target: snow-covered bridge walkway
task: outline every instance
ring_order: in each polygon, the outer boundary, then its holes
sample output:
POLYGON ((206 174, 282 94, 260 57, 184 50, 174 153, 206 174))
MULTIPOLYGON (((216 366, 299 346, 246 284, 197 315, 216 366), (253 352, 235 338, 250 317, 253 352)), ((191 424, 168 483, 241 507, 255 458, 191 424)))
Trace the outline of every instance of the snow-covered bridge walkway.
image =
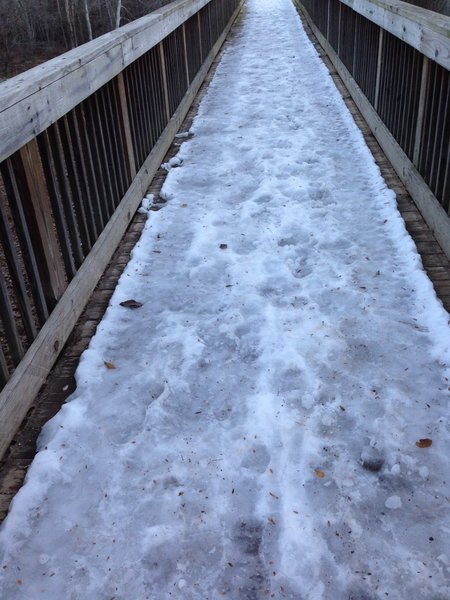
POLYGON ((94 339, 83 357, 77 375, 78 387, 67 406, 44 428, 37 457, 1 531, 0 598, 96 600, 290 598, 298 600, 448 599, 450 574, 447 419, 449 340, 448 316, 437 301, 389 192, 328 74, 305 35, 290 0, 248 0, 243 19, 226 50, 193 127, 194 137, 184 144, 163 189, 168 201, 162 211, 149 213, 146 229, 94 339), (119 303, 133 298, 141 308, 125 308, 119 303))

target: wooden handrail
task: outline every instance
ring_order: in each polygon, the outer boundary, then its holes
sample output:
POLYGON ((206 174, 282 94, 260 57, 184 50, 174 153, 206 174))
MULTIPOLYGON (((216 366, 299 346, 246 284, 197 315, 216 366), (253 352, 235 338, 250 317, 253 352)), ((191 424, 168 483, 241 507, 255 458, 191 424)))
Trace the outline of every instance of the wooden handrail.
POLYGON ((148 51, 207 4, 211 0, 176 0, 176 1, 115 31, 107 33, 93 40, 12 78, 0 84, 0 162, 31 140, 117 75, 126 67, 148 51))
POLYGON ((450 17, 398 0, 341 0, 342 3, 348 6, 353 10, 410 45, 429 58, 446 68, 450 70, 450 17))

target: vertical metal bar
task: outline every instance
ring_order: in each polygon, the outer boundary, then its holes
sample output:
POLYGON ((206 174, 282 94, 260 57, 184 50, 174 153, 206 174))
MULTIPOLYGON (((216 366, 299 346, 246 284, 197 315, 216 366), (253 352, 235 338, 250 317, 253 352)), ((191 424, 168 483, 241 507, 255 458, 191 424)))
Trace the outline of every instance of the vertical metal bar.
POLYGON ((173 31, 163 42, 165 54, 165 60, 167 83, 169 98, 170 114, 172 115, 175 109, 177 93, 176 84, 176 75, 178 74, 176 68, 174 44, 175 44, 175 34, 173 31))
POLYGON ((89 169, 92 187, 95 191, 96 207, 96 214, 97 226, 102 232, 108 220, 106 198, 108 193, 105 184, 103 173, 103 165, 100 158, 99 137, 96 133, 96 127, 91 112, 89 98, 80 105, 80 117, 82 124, 81 130, 84 141, 84 145, 87 150, 87 154, 89 158, 89 169), (91 131, 93 135, 89 135, 91 131))
POLYGON ((74 262, 70 242, 70 237, 65 218, 65 213, 62 205, 57 177, 52 158, 52 153, 48 136, 48 130, 46 130, 37 137, 38 144, 40 153, 42 157, 42 162, 51 204, 56 226, 59 236, 61 251, 68 279, 72 279, 76 272, 76 268, 74 262))
POLYGON ((198 28, 198 22, 197 15, 193 16, 186 23, 186 43, 188 60, 188 64, 190 80, 191 82, 193 80, 201 65, 201 54, 199 45, 198 28))
POLYGON ((97 177, 101 178, 101 173, 97 173, 94 166, 93 155, 91 146, 95 147, 95 139, 91 140, 87 132, 87 127, 83 103, 75 109, 75 118, 78 124, 77 128, 80 136, 80 141, 86 163, 87 177, 87 183, 92 202, 93 212, 96 225, 97 237, 100 234, 104 227, 103 214, 101 208, 99 185, 97 181, 97 177))
POLYGON ((64 210, 65 221, 67 225, 72 252, 76 268, 82 264, 84 257, 79 234, 77 221, 73 206, 72 198, 70 194, 70 188, 67 181, 66 168, 63 157, 63 153, 58 129, 55 123, 47 129, 46 134, 48 135, 49 147, 55 168, 56 178, 58 182, 62 203, 64 210))
POLYGON ((395 63, 397 55, 397 49, 399 42, 397 38, 391 35, 391 54, 389 58, 389 76, 390 94, 388 102, 386 108, 387 108, 386 115, 386 123, 393 134, 393 124, 394 126, 393 114, 395 109, 396 89, 398 80, 397 76, 395 63))
POLYGON ((88 254, 92 246, 86 216, 82 199, 82 194, 80 186, 79 175, 73 150, 73 144, 70 133, 66 115, 57 122, 60 138, 65 160, 67 180, 70 191, 70 195, 72 200, 80 237, 83 249, 84 257, 88 254))
POLYGON ((9 220, 3 203, 0 203, 0 232, 2 240, 2 246, 15 292, 27 338, 30 343, 35 339, 37 332, 28 295, 26 290, 26 286, 21 268, 18 259, 14 241, 10 227, 9 220))
MULTIPOLYGON (((402 111, 402 102, 403 98, 405 70, 407 63, 407 50, 408 46, 403 42, 397 42, 400 52, 394 53, 393 60, 393 69, 398 73, 393 79, 393 85, 391 131, 400 145, 400 137, 401 132, 398 121, 402 111)), ((404 109, 408 110, 411 108, 407 105, 404 109)))
POLYGON ((408 92, 411 99, 411 109, 408 115, 408 119, 405 125, 405 128, 407 132, 404 149, 409 158, 412 160, 414 151, 415 137, 420 93, 420 88, 422 64, 422 56, 418 51, 413 51, 413 58, 410 73, 410 89, 408 92))
POLYGON ((147 63, 146 56, 143 56, 138 64, 139 75, 138 78, 138 84, 140 88, 142 103, 141 110, 144 122, 144 128, 142 132, 142 149, 143 147, 142 161, 144 161, 148 155, 156 139, 154 139, 153 134, 154 126, 149 99, 151 95, 151 80, 149 76, 149 71, 147 67, 147 63))
POLYGON ((419 171, 427 183, 429 183, 431 169, 432 147, 434 135, 436 135, 436 112, 437 78, 437 64, 433 62, 429 63, 428 81, 425 104, 425 111, 424 122, 422 128, 419 157, 419 171))
POLYGON ((77 177, 80 194, 80 202, 84 209, 84 213, 87 226, 87 231, 89 236, 90 246, 92 247, 96 240, 99 234, 95 217, 91 191, 89 187, 89 183, 88 170, 86 164, 88 158, 85 152, 85 148, 81 136, 75 111, 73 110, 66 115, 69 134, 72 141, 71 147, 71 151, 78 177, 77 177))
POLYGON ((442 73, 441 69, 437 67, 437 77, 439 88, 439 90, 437 106, 435 110, 435 121, 434 134, 432 142, 432 154, 430 172, 429 185, 433 192, 435 192, 439 173, 440 156, 441 152, 439 151, 440 141, 445 124, 445 117, 447 113, 442 109, 445 104, 443 78, 439 77, 439 73, 442 73))
MULTIPOLYGON (((443 206, 445 210, 448 210, 450 203, 450 189, 445 194, 446 186, 446 179, 448 175, 450 159, 450 119, 447 119, 442 132, 440 148, 439 152, 438 181, 437 181, 435 194, 436 196, 443 206)), ((445 105, 443 109, 443 116, 448 115, 450 110, 450 75, 447 79, 447 89, 445 105)))
POLYGON ((104 208, 106 213, 106 217, 105 221, 107 222, 114 212, 114 200, 115 194, 112 179, 110 175, 110 168, 108 159, 107 142, 105 140, 104 128, 100 114, 101 110, 98 99, 99 90, 94 95, 89 98, 90 102, 88 103, 89 113, 92 125, 92 130, 98 141, 98 152, 97 157, 101 166, 102 178, 105 184, 105 188, 106 194, 104 200, 104 208))
POLYGON ((403 98, 403 105, 399 117, 399 129, 400 133, 399 138, 399 143, 407 155, 408 153, 408 139, 410 131, 410 122, 414 112, 414 78, 413 76, 415 55, 408 51, 405 55, 403 83, 400 88, 403 98))
POLYGON ((103 87, 103 101, 105 109, 104 116, 105 121, 109 137, 110 143, 109 147, 110 151, 111 165, 117 185, 117 195, 115 201, 116 208, 126 190, 126 174, 125 163, 123 155, 124 151, 124 147, 118 127, 118 121, 119 117, 118 113, 119 105, 114 103, 114 83, 112 81, 103 87))
POLYGON ((392 38, 391 34, 383 34, 384 41, 384 57, 382 65, 382 83, 383 85, 380 106, 378 112, 386 125, 388 125, 389 109, 390 107, 392 87, 391 81, 392 59, 393 49, 392 38))
POLYGON ((14 313, 3 274, 0 270, 0 313, 12 360, 16 367, 24 355, 24 351, 17 327, 14 313))
POLYGON ((149 96, 148 100, 151 119, 151 131, 150 150, 154 145, 165 127, 163 102, 161 84, 161 80, 158 69, 159 68, 158 55, 152 51, 146 58, 145 65, 149 84, 149 96))
POLYGON ((155 108, 155 98, 156 90, 154 70, 151 59, 151 55, 147 53, 142 59, 142 74, 145 81, 145 110, 148 121, 148 124, 146 128, 146 156, 150 152, 159 136, 158 130, 157 115, 155 108))
POLYGON ((443 176, 442 189, 442 195, 443 201, 442 203, 444 208, 450 216, 450 144, 449 142, 446 157, 446 163, 445 161, 446 166, 445 171, 443 176))
POLYGON ((159 48, 152 48, 150 55, 150 59, 152 79, 154 85, 153 90, 154 88, 153 98, 155 103, 154 105, 158 115, 158 137, 167 124, 167 116, 165 106, 162 72, 162 67, 159 56, 159 48))
POLYGON ((38 268, 37 261, 29 231, 21 198, 10 159, 1 163, 2 176, 8 197, 12 199, 10 206, 16 230, 24 260, 24 265, 31 288, 36 310, 40 323, 43 324, 49 315, 47 304, 38 268))
POLYGON ((113 214, 120 198, 120 186, 117 173, 114 154, 114 144, 111 126, 109 122, 109 109, 107 101, 107 95, 106 86, 105 86, 96 92, 95 97, 99 113, 99 121, 101 125, 105 142, 105 156, 107 168, 106 172, 112 187, 112 194, 110 200, 112 210, 111 214, 113 214))

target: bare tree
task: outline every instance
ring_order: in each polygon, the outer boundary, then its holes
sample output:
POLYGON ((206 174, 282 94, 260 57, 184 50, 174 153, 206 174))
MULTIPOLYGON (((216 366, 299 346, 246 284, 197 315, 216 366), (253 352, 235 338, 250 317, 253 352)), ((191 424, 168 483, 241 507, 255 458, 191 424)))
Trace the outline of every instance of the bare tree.
POLYGON ((120 27, 121 14, 122 4, 122 0, 116 0, 115 22, 115 27, 116 29, 120 27))
POLYGON ((5 77, 13 74, 17 67, 12 68, 12 62, 25 65, 36 64, 50 55, 72 48, 144 15, 166 4, 171 0, 0 0, 0 71, 5 77))
POLYGON ((85 21, 86 25, 88 41, 93 39, 92 28, 91 24, 88 0, 83 0, 83 5, 85 21))

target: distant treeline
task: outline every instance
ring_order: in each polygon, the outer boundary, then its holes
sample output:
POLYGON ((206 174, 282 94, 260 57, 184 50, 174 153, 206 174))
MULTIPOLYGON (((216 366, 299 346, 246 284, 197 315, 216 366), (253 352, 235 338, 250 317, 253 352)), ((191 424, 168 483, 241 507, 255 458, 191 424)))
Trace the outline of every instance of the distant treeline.
POLYGON ((115 28, 144 15, 168 3, 171 0, 0 0, 0 77, 7 77, 45 60, 51 56, 75 47, 115 28))
MULTIPOLYGON (((117 27, 142 16, 170 2, 172 0, 0 0, 0 79, 11 76, 45 60, 92 39, 117 27)), ((450 0, 406 0, 410 3, 450 16, 450 0)))
POLYGON ((450 16, 450 0, 404 0, 409 3, 440 13, 447 16, 450 16))

